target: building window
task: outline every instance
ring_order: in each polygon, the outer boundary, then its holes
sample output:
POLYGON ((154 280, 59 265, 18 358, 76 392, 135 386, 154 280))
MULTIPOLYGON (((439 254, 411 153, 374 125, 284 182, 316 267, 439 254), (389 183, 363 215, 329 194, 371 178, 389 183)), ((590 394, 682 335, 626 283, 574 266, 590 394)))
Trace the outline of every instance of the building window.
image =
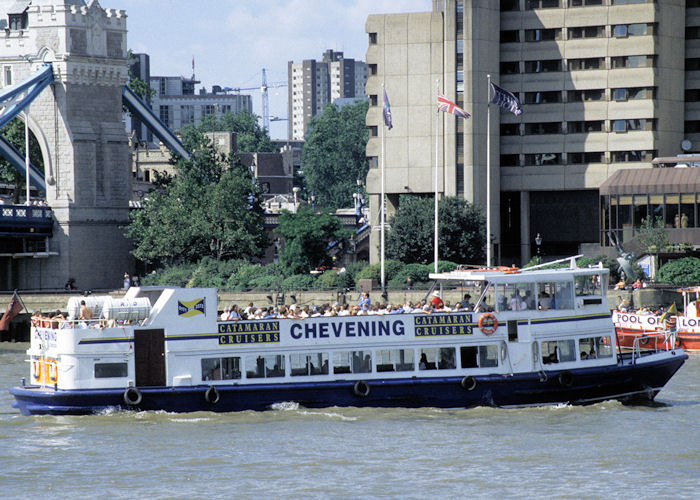
POLYGON ((561 91, 545 91, 543 92, 525 92, 524 103, 527 104, 536 104, 557 103, 561 102, 561 91))
POLYGON ((636 151, 614 151, 610 154, 613 162, 643 162, 641 161, 650 162, 656 155, 656 150, 638 150, 636 151))
POLYGON ((181 105, 181 125, 191 124, 194 123, 194 105, 181 105))
POLYGON ((500 62, 500 71, 501 75, 515 74, 519 74, 519 61, 513 61, 511 62, 500 62))
POLYGON ((688 102, 696 102, 700 101, 700 89, 686 89, 685 92, 685 101, 688 102))
POLYGON ((167 90, 166 79, 164 78, 160 78, 159 81, 159 88, 160 94, 158 95, 163 95, 161 96, 167 95, 167 90))
POLYGON ((9 30, 22 30, 27 29, 28 25, 28 16, 26 11, 20 14, 8 14, 9 22, 9 30))
POLYGON ((561 122, 537 122, 535 123, 525 123, 525 135, 535 135, 558 134, 561 132, 561 122))
POLYGON ((685 70, 688 71, 696 71, 700 70, 700 58, 686 58, 685 61, 685 70))
POLYGON ((603 100, 604 96, 604 89, 589 89, 587 90, 571 90, 567 92, 567 101, 570 102, 599 101, 603 100))
POLYGON ((630 68, 649 67, 655 67, 655 55, 640 55, 638 56, 620 56, 611 58, 611 67, 614 69, 630 68))
POLYGON ((519 124, 515 123, 501 123, 500 128, 500 136, 515 136, 519 135, 519 124))
POLYGON ((561 40, 561 28, 554 28, 552 29, 535 29, 525 30, 525 41, 529 42, 548 41, 561 40))
POLYGON ((369 44, 372 45, 377 44, 377 33, 375 32, 371 32, 373 33, 368 33, 369 40, 369 44))
POLYGON ((604 163, 605 153, 603 152, 576 152, 572 153, 567 153, 567 164, 579 164, 600 163, 604 163))
POLYGON ((376 126, 370 126, 368 127, 369 131, 369 135, 372 137, 377 137, 378 133, 378 127, 376 126))
POLYGON ((525 7, 526 10, 530 10, 544 8, 560 8, 560 0, 526 0, 525 7))
POLYGON ((368 66, 369 70, 369 74, 375 76, 373 75, 377 75, 378 68, 377 64, 369 64, 368 66))
POLYGON ((368 157, 369 168, 378 168, 378 157, 374 156, 370 157, 368 157))
POLYGON ((162 122, 167 125, 170 126, 170 111, 169 106, 165 105, 160 105, 159 108, 159 117, 162 122))
POLYGON ((500 9, 502 12, 511 11, 519 11, 520 9, 520 0, 500 0, 500 9))
POLYGON ((603 0, 569 0, 568 6, 571 7, 597 6, 603 5, 602 4, 603 0))
POLYGON ((605 65, 605 59, 601 57, 597 58, 592 58, 570 59, 567 61, 568 69, 569 71, 590 70, 603 69, 605 65))
POLYGON ((216 109, 215 105, 211 104, 207 104, 202 106, 202 115, 205 116, 210 115, 214 115, 216 111, 216 109))
POLYGON ((700 133, 700 120, 696 120, 692 121, 685 121, 684 124, 684 130, 686 134, 693 133, 700 133))
POLYGON ((567 29, 569 39, 597 38, 604 37, 605 35, 605 26, 588 26, 584 27, 571 27, 567 29))
POLYGON ((10 66, 4 66, 4 72, 3 70, 4 78, 4 86, 11 86, 12 84, 12 67, 10 66))
POLYGON ((520 167, 519 154, 505 154, 500 156, 500 167, 520 167))
POLYGON ((654 131, 656 128, 656 119, 630 119, 622 120, 613 120, 611 128, 615 132, 640 131, 654 131))
POLYGON ((599 132, 603 131, 604 120, 600 120, 598 121, 575 121, 567 122, 567 132, 571 134, 572 133, 580 133, 599 132))
POLYGON ((531 73, 556 72, 561 71, 561 60, 557 59, 552 60, 547 60, 525 61, 525 73, 531 73))
POLYGON ((536 153, 534 154, 528 154, 524 155, 525 159, 525 166, 531 166, 556 165, 562 164, 562 153, 536 153))
POLYGON ((378 97, 376 94, 372 94, 369 96, 370 106, 377 106, 378 104, 378 97))
POLYGON ((500 32, 500 43, 516 43, 520 41, 519 30, 505 30, 500 32))

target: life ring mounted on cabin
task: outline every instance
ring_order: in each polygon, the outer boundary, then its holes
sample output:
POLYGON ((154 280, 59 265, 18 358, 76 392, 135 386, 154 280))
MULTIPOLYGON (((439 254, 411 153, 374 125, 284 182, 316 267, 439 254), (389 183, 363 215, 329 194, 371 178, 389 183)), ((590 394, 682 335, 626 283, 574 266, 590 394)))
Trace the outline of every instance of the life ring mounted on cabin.
POLYGON ((34 362, 33 360, 33 375, 34 379, 38 381, 41 377, 42 363, 43 362, 39 360, 35 360, 34 362))
POLYGON ((498 327, 498 323, 497 319, 495 315, 491 313, 483 313, 479 318, 478 322, 478 326, 482 333, 486 335, 490 335, 494 333, 498 327))

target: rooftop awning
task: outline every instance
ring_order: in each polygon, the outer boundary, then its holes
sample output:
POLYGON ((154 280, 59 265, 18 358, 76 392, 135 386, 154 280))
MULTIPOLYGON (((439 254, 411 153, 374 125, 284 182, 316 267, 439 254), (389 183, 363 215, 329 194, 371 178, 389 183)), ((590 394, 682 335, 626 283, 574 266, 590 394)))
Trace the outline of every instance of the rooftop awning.
POLYGON ((663 157, 654 158, 651 163, 657 165, 662 164, 688 164, 700 162, 700 155, 687 155, 683 156, 663 157))
POLYGON ((662 194, 695 193, 700 192, 700 168, 644 168, 642 169, 630 169, 618 170, 600 186, 600 195, 662 194))

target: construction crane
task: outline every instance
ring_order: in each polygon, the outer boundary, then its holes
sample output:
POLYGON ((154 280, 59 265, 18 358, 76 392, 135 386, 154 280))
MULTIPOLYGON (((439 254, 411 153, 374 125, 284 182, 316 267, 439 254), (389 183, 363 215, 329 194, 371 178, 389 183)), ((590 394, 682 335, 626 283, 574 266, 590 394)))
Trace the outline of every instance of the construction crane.
MULTIPOLYGON (((263 126, 269 133, 270 119, 269 112, 268 89, 273 88, 286 87, 288 82, 275 82, 269 83, 267 82, 266 69, 262 67, 262 81, 260 87, 253 87, 245 88, 235 87, 237 88, 226 87, 222 89, 225 92, 233 92, 240 93, 240 91, 251 90, 260 90, 262 95, 262 112, 263 126)), ((275 117, 275 121, 282 119, 275 117)))

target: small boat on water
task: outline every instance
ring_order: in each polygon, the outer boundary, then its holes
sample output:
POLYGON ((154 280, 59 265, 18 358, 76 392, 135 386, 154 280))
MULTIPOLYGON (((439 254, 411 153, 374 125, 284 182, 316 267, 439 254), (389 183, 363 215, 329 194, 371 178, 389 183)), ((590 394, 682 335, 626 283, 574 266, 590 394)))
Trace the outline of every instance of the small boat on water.
POLYGON ((455 283, 480 293, 474 307, 449 312, 218 321, 216 289, 148 287, 130 288, 122 299, 88 297, 87 304, 96 319, 80 320, 78 298, 68 303, 68 319, 33 318, 28 356, 29 381, 9 390, 22 414, 84 414, 112 410, 163 410, 167 412, 265 410, 287 401, 311 408, 335 406, 466 408, 480 406, 506 407, 554 404, 589 404, 609 399, 632 401, 653 399, 688 358, 671 337, 662 349, 619 351, 606 297, 608 270, 603 268, 577 268, 573 257, 568 268, 555 269, 473 268, 431 275, 442 288, 455 283))
POLYGON ((682 313, 667 313, 663 315, 655 315, 651 313, 613 311, 612 317, 615 327, 619 345, 625 348, 632 348, 636 343, 641 349, 651 348, 655 349, 665 347, 664 343, 669 342, 669 336, 663 332, 673 331, 675 340, 673 347, 682 348, 687 351, 695 351, 700 352, 700 318, 698 308, 698 300, 700 300, 700 287, 691 287, 677 290, 682 295, 683 305, 682 313))

